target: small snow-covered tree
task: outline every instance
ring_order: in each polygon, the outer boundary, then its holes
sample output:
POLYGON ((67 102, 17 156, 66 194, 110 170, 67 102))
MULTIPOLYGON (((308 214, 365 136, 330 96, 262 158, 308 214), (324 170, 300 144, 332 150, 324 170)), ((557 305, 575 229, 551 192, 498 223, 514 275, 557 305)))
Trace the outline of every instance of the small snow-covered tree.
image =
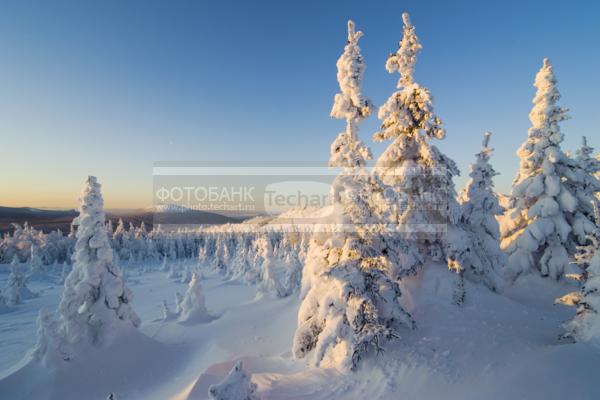
POLYGON ((92 175, 86 179, 80 198, 81 204, 78 218, 77 243, 76 241, 73 267, 66 280, 58 311, 59 316, 60 332, 65 342, 74 347, 81 345, 92 345, 97 346, 109 344, 118 331, 140 326, 140 320, 131 306, 132 294, 124 283, 121 272, 113 262, 113 253, 108 241, 101 191, 101 186, 92 175))
POLYGON ((168 275, 167 273, 167 278, 170 279, 178 280, 180 279, 180 275, 173 262, 170 265, 168 275))
POLYGON ((581 147, 576 152, 575 158, 570 162, 572 162, 569 179, 567 179, 567 186, 577 199, 578 202, 576 210, 569 216, 569 222, 574 234, 576 243, 580 245, 585 245, 589 235, 593 234, 597 228, 594 222, 594 210, 592 205, 600 191, 600 180, 597 176, 600 172, 600 161, 593 157, 594 149, 588 145, 585 135, 582 139, 581 147))
POLYGON ((185 322, 201 322, 207 319, 209 315, 205 305, 205 299, 197 274, 193 273, 186 292, 181 302, 180 307, 181 310, 180 315, 180 321, 185 322))
POLYGON ((50 313, 45 309, 41 309, 38 314, 37 323, 38 328, 37 337, 38 335, 37 342, 34 348, 33 355, 35 360, 49 364, 53 364, 62 359, 68 359, 68 357, 64 351, 63 346, 63 339, 60 335, 60 326, 54 315, 50 313))
POLYGON ((11 263, 11 271, 9 275, 5 286, 2 292, 3 296, 7 303, 9 305, 13 306, 22 303, 22 301, 36 297, 38 296, 27 287, 27 283, 28 279, 23 270, 24 264, 20 264, 16 255, 11 263))
POLYGON ((27 263, 29 272, 29 278, 42 280, 47 277, 47 272, 42 261, 40 254, 40 250, 35 243, 30 246, 30 255, 29 259, 27 263))
POLYGON ((208 395, 211 400, 257 400, 259 399, 256 393, 257 385, 251 382, 250 378, 243 369, 242 361, 238 361, 230 371, 225 379, 221 383, 209 386, 208 395))
POLYGON ((180 283, 187 284, 191 281, 192 273, 192 272, 189 266, 186 266, 182 272, 181 274, 180 283))
POLYGON ((178 316, 178 313, 174 312, 170 309, 166 300, 163 300, 162 305, 161 303, 162 317, 163 321, 167 321, 172 319, 178 316))
POLYGON ((585 342, 592 341, 600 341, 600 230, 597 230, 594 235, 589 236, 589 240, 591 244, 579 247, 580 251, 576 256, 576 262, 580 264, 583 268, 584 272, 577 279, 583 281, 580 291, 570 293, 558 299, 556 303, 572 306, 576 306, 576 317, 564 325, 567 332, 561 336, 564 338, 571 338, 577 341, 585 342))
POLYGON ((180 292, 176 292, 175 295, 175 303, 176 307, 175 312, 177 315, 180 315, 182 310, 182 305, 184 297, 183 296, 180 292))
POLYGON ((404 13, 402 17, 404 22, 403 35, 398 50, 387 59, 386 68, 389 73, 399 72, 400 76, 397 86, 398 90, 392 94, 378 112, 378 118, 382 121, 381 130, 374 134, 374 140, 378 142, 388 140, 393 141, 375 163, 375 174, 379 187, 373 198, 380 218, 386 223, 396 228, 411 244, 407 249, 414 252, 417 248, 420 254, 414 254, 404 260, 399 275, 414 274, 422 264, 422 257, 441 260, 444 255, 446 228, 456 212, 455 193, 451 178, 459 173, 455 163, 430 143, 432 139, 444 139, 445 133, 440 118, 434 113, 432 99, 429 91, 414 80, 415 65, 421 46, 408 14, 404 13))
POLYGON ((470 233, 468 237, 460 239, 470 242, 469 251, 460 255, 460 263, 466 278, 475 282, 483 282, 486 286, 495 291, 501 291, 503 284, 503 269, 506 264, 506 255, 501 250, 499 244, 500 237, 499 226, 496 217, 502 214, 504 210, 500 205, 494 189, 493 179, 497 174, 490 163, 490 159, 493 149, 489 147, 490 133, 486 132, 484 136, 483 148, 476 156, 476 162, 471 165, 470 179, 460 195, 461 210, 459 223, 464 224, 470 233))
POLYGON ((166 253, 163 257, 163 261, 160 269, 162 272, 166 272, 169 271, 168 258, 167 254, 166 253))
POLYGON ((338 79, 342 93, 336 96, 333 115, 346 118, 347 130, 338 136, 331 148, 330 166, 344 169, 332 185, 333 202, 342 228, 350 227, 350 233, 343 229, 326 238, 317 235, 310 244, 302 277, 302 301, 298 314, 298 326, 294 335, 293 352, 297 358, 306 358, 314 365, 348 370, 356 367, 363 355, 373 348, 377 353, 384 347, 387 340, 399 337, 399 327, 404 326, 413 327, 412 317, 404 310, 399 301, 401 293, 398 283, 389 277, 390 261, 384 254, 379 235, 371 226, 374 220, 369 201, 371 182, 364 170, 369 151, 356 137, 357 123, 370 113, 369 104, 360 93, 362 74, 365 68, 358 44, 362 32, 356 32, 351 20, 348 24, 348 41, 338 63, 338 79))
POLYGON ((557 104, 560 97, 552 67, 548 59, 544 59, 543 65, 536 76, 534 85, 537 89, 533 102, 534 106, 529 116, 532 125, 527 138, 518 151, 520 159, 520 168, 514 181, 509 201, 509 208, 501 222, 502 246, 509 256, 508 269, 511 278, 515 278, 521 274, 537 270, 541 275, 559 279, 569 262, 568 249, 574 249, 571 237, 572 229, 568 221, 569 215, 577 209, 577 200, 568 189, 566 181, 569 177, 569 160, 561 149, 560 145, 563 139, 559 123, 567 118, 566 110, 557 104))

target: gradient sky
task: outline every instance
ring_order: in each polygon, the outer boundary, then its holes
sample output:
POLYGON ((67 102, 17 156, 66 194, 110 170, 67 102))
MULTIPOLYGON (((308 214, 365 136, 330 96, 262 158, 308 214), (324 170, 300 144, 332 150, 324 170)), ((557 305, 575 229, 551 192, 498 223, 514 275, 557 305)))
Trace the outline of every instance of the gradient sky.
MULTIPOLYGON (((493 131, 498 191, 508 191, 519 161, 514 153, 526 136, 533 89, 532 81, 545 56, 551 58, 563 97, 562 104, 570 108, 572 119, 564 123, 565 149, 574 149, 585 134, 593 146, 600 148, 600 78, 600 3, 596 1, 349 1, 100 1, 1 1, 0 5, 0 146, 2 153, 0 205, 62 207, 74 207, 84 178, 91 174, 98 176, 103 186, 107 208, 142 207, 152 204, 152 162, 172 160, 327 160, 330 142, 343 127, 343 122, 330 119, 329 113, 337 88, 335 63, 345 44, 347 19, 351 17, 365 34, 360 43, 368 66, 364 84, 364 93, 379 105, 394 91, 398 75, 389 75, 383 67, 388 53, 396 50, 402 28, 401 13, 408 10, 423 45, 416 72, 417 81, 431 90, 437 111, 447 127, 448 137, 438 146, 456 160, 463 174, 456 185, 464 185, 469 165, 480 146, 483 130, 493 131)), ((371 145, 377 157, 388 143, 372 145, 371 136, 380 122, 373 116, 361 126, 361 137, 371 145)))

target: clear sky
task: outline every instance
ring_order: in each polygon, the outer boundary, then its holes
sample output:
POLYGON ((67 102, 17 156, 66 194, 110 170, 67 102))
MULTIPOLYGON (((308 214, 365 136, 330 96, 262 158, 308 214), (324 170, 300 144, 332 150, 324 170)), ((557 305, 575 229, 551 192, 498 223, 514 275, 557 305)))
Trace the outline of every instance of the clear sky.
MULTIPOLYGON (((499 191, 507 191, 519 163, 514 153, 526 136, 535 75, 545 56, 551 58, 563 97, 562 104, 570 108, 572 119, 564 123, 565 149, 574 149, 585 134, 593 146, 600 148, 600 30, 598 1, 511 0, 497 1, 352 1, 241 1, 16 1, 0 1, 0 147, 2 154, 0 205, 23 206, 73 207, 85 176, 95 174, 102 181, 107 208, 142 207, 152 204, 152 166, 154 161, 185 160, 327 160, 331 140, 343 127, 343 122, 330 119, 329 113, 337 88, 335 63, 345 44, 347 19, 351 17, 365 34, 360 43, 368 66, 363 91, 377 104, 382 104, 396 87, 397 75, 389 75, 383 67, 388 53, 395 50, 402 30, 401 12, 408 11, 424 48, 417 64, 416 79, 431 90, 449 136, 438 145, 458 163, 463 175, 456 183, 462 186, 484 130, 492 130, 499 191)), ((373 116, 362 125, 361 137, 369 143, 379 121, 373 116)), ((386 144, 372 145, 374 156, 380 154, 386 144)))

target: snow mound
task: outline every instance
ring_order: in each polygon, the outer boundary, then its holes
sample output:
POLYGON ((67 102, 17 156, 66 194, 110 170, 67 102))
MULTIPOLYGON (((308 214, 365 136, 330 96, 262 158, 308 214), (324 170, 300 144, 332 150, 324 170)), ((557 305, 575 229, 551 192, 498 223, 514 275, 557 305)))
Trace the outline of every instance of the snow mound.
POLYGON ((242 361, 238 361, 230 371, 226 378, 220 383, 215 385, 210 385, 208 392, 210 399, 215 400, 258 400, 256 393, 256 384, 252 383, 249 377, 243 369, 242 365, 242 361))

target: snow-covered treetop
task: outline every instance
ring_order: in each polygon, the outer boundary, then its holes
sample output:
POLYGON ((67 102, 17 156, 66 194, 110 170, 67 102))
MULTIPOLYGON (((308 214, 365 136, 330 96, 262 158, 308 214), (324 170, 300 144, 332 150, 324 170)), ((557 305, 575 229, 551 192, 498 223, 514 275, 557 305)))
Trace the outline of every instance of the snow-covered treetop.
POLYGON ((78 262, 87 263, 97 258, 105 262, 112 262, 112 250, 109 243, 107 233, 104 225, 105 221, 105 215, 103 209, 103 199, 101 193, 101 186, 98 182, 96 177, 89 175, 84 184, 80 199, 81 203, 80 212, 78 219, 80 226, 76 234, 78 241, 76 248, 75 261, 78 262))
POLYGON ((593 156, 594 148, 588 145, 587 138, 583 135, 581 146, 576 152, 576 160, 580 167, 587 173, 591 175, 596 175, 600 170, 600 159, 593 156))
POLYGON ((530 136, 543 136, 555 144, 561 143, 563 139, 558 123, 569 118, 566 114, 568 110, 557 105, 558 101, 561 96, 556 86, 557 81, 554 75, 553 69, 548 58, 545 58, 542 67, 536 75, 534 85, 537 89, 533 102, 534 106, 529 114, 529 118, 532 124, 530 131, 530 136), (541 130, 547 130, 542 134, 541 130))
POLYGON ((402 40, 400 41, 398 51, 394 54, 390 54, 386 63, 386 68, 389 73, 399 72, 401 76, 397 86, 399 88, 408 86, 413 83, 413 77, 417 56, 422 47, 415 32, 415 28, 411 23, 408 13, 403 13, 402 18, 404 23, 402 40))
MULTIPOLYGON (((391 73, 398 71, 401 76, 397 86, 399 90, 392 94, 378 112, 378 117, 382 122, 381 130, 375 133, 373 137, 375 141, 393 140, 399 137, 423 139, 433 138, 444 139, 445 131, 442 126, 442 121, 435 115, 431 96, 428 90, 414 81, 413 76, 416 60, 416 56, 422 47, 419 42, 407 13, 403 13, 404 25, 403 36, 396 53, 389 56, 385 68, 391 73)), ((387 154, 379 161, 384 161, 394 156, 387 154)))
POLYGON ((355 31, 355 25, 351 19, 348 23, 348 39, 344 51, 336 63, 337 69, 337 78, 341 92, 336 94, 333 107, 331 111, 331 117, 341 119, 345 118, 349 122, 363 119, 371 114, 373 105, 369 99, 363 96, 362 91, 362 80, 366 66, 359 46, 358 41, 363 34, 361 31, 355 31))
POLYGON ((561 107, 557 104, 561 96, 556 86, 557 81, 549 60, 545 57, 542 67, 535 76, 534 86, 537 90, 532 102, 534 105, 529 116, 532 125, 529 129, 527 139, 519 149, 517 153, 521 160, 520 169, 514 182, 515 186, 531 174, 537 174, 540 167, 545 175, 553 175, 558 172, 553 165, 565 161, 566 157, 560 148, 560 143, 564 140, 561 132, 559 122, 568 119, 566 108, 561 107))
POLYGON ((355 30, 355 25, 353 21, 348 21, 348 39, 343 52, 337 62, 337 78, 341 92, 335 95, 334 104, 330 114, 333 118, 346 119, 346 131, 339 134, 331 146, 330 166, 351 168, 364 166, 371 155, 369 148, 357 138, 358 124, 372 113, 373 106, 370 100, 362 95, 362 79, 366 68, 358 42, 363 33, 355 30))

